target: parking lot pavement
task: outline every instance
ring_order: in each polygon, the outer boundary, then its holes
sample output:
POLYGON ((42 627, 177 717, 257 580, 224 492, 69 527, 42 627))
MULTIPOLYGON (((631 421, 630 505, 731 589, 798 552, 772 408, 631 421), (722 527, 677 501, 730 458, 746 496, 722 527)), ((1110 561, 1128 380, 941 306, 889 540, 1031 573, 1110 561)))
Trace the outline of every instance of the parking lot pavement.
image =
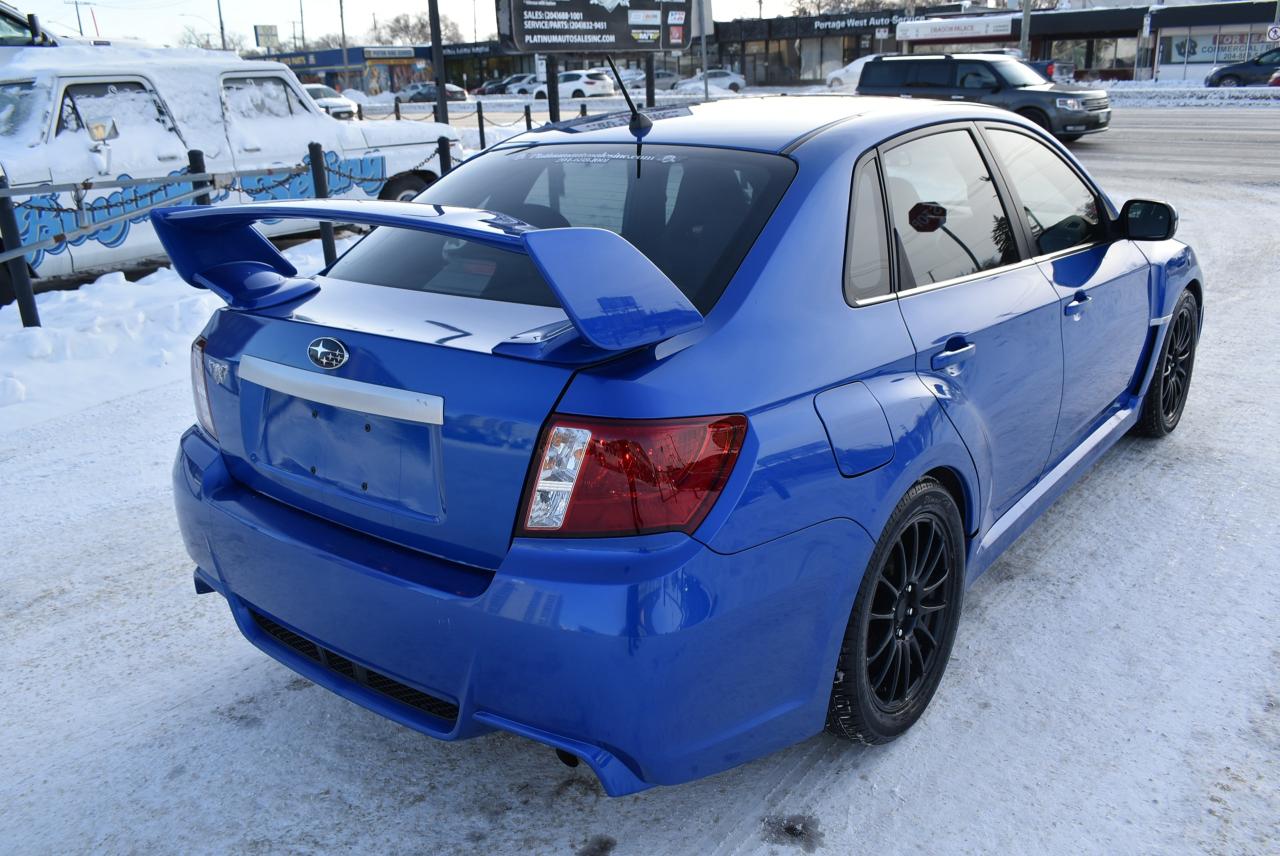
POLYGON ((1280 450, 1280 377, 1272 346, 1280 338, 1277 185, 1265 176, 1265 153, 1224 156, 1222 147, 1251 133, 1234 115, 1197 111, 1175 132, 1149 128, 1174 112, 1119 114, 1116 131, 1076 147, 1116 197, 1161 196, 1177 204, 1206 274, 1206 322, 1184 421, 1165 442, 1124 439, 969 591, 950 669, 930 711, 904 739, 883 748, 853 747, 823 736, 703 781, 610 801, 584 769, 567 770, 545 748, 504 734, 447 745, 394 725, 300 679, 241 640, 218 596, 196 597, 170 507, 169 468, 178 433, 193 420, 186 383, 170 384, 25 429, 0 432, 0 664, 6 681, 0 732, 0 850, 14 852, 267 852, 700 854, 970 852, 1275 853, 1280 846, 1280 450))

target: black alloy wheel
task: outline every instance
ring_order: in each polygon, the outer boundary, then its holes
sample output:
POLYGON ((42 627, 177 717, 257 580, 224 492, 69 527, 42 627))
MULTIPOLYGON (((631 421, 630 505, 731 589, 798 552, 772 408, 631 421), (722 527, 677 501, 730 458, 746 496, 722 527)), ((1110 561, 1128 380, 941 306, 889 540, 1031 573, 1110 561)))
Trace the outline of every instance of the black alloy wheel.
POLYGON ((840 737, 872 744, 887 743, 906 731, 923 713, 939 685, 951 651, 962 606, 964 582, 965 534, 958 507, 949 492, 934 478, 925 478, 912 487, 895 508, 873 553, 861 583, 840 652, 827 719, 827 730, 840 737))
POLYGON ((1171 316, 1155 373, 1150 382, 1135 431, 1150 437, 1162 437, 1170 433, 1178 426, 1188 399, 1199 334, 1199 306, 1194 296, 1185 290, 1180 297, 1171 316))

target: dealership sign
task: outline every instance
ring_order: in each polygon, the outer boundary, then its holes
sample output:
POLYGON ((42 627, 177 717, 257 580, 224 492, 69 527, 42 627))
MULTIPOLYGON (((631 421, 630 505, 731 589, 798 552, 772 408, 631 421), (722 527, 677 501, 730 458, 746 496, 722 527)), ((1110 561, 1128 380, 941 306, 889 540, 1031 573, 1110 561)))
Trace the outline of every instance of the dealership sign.
POLYGON ((522 53, 597 52, 620 52, 682 50, 688 48, 691 40, 693 19, 692 0, 497 0, 499 38, 505 50, 522 53))
POLYGON ((896 27, 896 36, 899 41, 957 41, 1009 37, 1012 33, 1014 16, 1010 15, 963 18, 918 20, 898 23, 896 27))

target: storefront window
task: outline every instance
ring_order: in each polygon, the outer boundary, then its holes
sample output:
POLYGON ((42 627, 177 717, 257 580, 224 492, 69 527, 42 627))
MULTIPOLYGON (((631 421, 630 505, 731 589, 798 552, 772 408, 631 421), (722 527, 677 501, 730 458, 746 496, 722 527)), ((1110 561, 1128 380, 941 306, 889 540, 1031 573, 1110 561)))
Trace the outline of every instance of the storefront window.
POLYGON ((768 67, 767 82, 772 85, 787 85, 797 82, 799 75, 799 56, 796 47, 796 40, 771 40, 768 44, 768 67))
POLYGON ((1086 41, 1081 39, 1055 40, 1052 45, 1051 58, 1055 61, 1074 64, 1077 68, 1082 69, 1086 67, 1086 41))
POLYGON ((1249 35, 1248 31, 1243 29, 1237 32, 1225 32, 1219 33, 1216 39, 1217 50, 1216 59, 1216 64, 1227 64, 1241 62, 1248 58, 1248 51, 1249 35))
POLYGON ((1116 49, 1114 67, 1119 68, 1134 68, 1138 46, 1136 38, 1121 38, 1116 40, 1116 49))
POLYGON ((822 39, 798 39, 798 51, 800 59, 800 78, 806 80, 813 80, 822 78, 822 39))
POLYGON ((842 38, 838 36, 822 38, 822 62, 819 76, 824 79, 827 74, 844 66, 842 38))

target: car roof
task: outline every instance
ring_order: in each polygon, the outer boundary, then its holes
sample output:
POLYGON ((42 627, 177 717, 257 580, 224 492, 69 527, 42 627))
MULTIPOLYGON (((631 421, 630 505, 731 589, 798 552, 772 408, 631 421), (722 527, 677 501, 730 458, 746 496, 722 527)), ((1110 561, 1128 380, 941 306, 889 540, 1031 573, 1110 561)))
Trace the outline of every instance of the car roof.
POLYGON ((958 59, 990 61, 995 62, 1021 62, 1018 58, 1010 55, 997 53, 982 53, 975 52, 971 53, 920 54, 906 55, 887 55, 878 57, 875 59, 887 62, 899 62, 911 60, 925 60, 958 59))
MULTIPOLYGON (((956 103, 889 97, 814 94, 798 96, 774 95, 740 97, 644 111, 654 123, 643 142, 652 144, 701 145, 771 152, 787 152, 814 136, 840 129, 841 133, 869 139, 867 146, 915 127, 938 122, 989 117, 1006 111, 969 102, 956 103)), ((498 149, 532 144, 571 143, 635 143, 635 139, 627 130, 629 113, 621 112, 575 119, 539 128, 498 145, 498 149)))

